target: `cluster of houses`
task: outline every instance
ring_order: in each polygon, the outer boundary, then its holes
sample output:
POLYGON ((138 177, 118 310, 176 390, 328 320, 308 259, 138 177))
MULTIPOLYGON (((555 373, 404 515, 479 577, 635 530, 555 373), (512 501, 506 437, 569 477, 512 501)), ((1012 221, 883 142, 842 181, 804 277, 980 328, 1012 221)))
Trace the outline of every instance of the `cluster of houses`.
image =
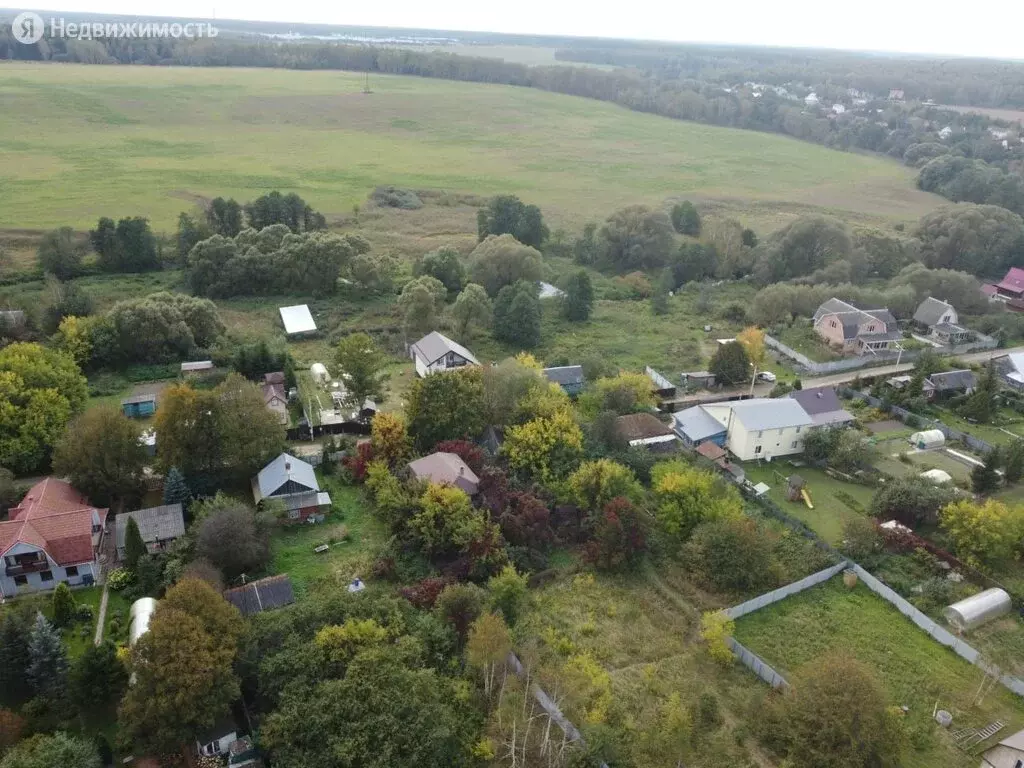
MULTIPOLYGON (((836 351, 850 355, 869 355, 900 349, 905 336, 897 320, 887 308, 869 309, 861 308, 843 300, 833 297, 821 304, 812 317, 813 327, 818 336, 836 351)), ((937 346, 954 346, 970 341, 974 336, 973 332, 960 325, 957 310, 948 302, 928 296, 917 308, 913 317, 913 330, 927 333, 927 337, 917 336, 917 338, 937 346)))

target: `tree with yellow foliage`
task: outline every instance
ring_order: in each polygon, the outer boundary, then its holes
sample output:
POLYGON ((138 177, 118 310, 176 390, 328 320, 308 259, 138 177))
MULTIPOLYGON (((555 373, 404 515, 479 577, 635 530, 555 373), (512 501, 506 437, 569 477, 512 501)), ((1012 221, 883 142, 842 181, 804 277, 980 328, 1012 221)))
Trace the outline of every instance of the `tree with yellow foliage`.
POLYGON ((1008 560, 1014 556, 1024 534, 1024 507, 1007 505, 999 501, 988 499, 982 502, 963 500, 948 505, 939 512, 939 524, 953 539, 956 555, 972 565, 995 564, 1008 560))
POLYGON ((715 476, 709 472, 689 467, 679 460, 656 465, 652 471, 652 488, 656 501, 655 516, 666 532, 680 543, 687 539, 698 524, 710 520, 736 518, 742 516, 742 500, 734 488, 725 485, 715 476))
POLYGON ((384 461, 392 468, 396 467, 405 461, 408 457, 411 446, 405 419, 400 413, 378 412, 373 418, 371 426, 371 442, 374 452, 374 456, 384 461))
POLYGON ((64 317, 61 321, 54 339, 57 348, 71 356, 79 366, 83 366, 90 358, 92 350, 91 332, 89 319, 71 315, 64 317))
POLYGON ((608 502, 617 497, 623 497, 635 501, 641 494, 641 488, 632 471, 627 467, 606 458, 585 462, 569 477, 569 485, 576 503, 581 509, 592 512, 599 512, 608 502))
POLYGON ((610 410, 623 415, 646 410, 654 406, 656 401, 652 382, 644 373, 620 372, 617 376, 598 379, 589 390, 579 398, 580 411, 589 417, 595 416, 600 411, 610 410))
POLYGON ((736 335, 736 340, 744 349, 753 368, 751 383, 751 394, 759 371, 763 368, 767 355, 764 331, 755 326, 749 326, 736 335))
POLYGON ((457 487, 430 483, 420 500, 420 510, 409 520, 409 527, 417 537, 424 552, 429 555, 435 555, 455 552, 483 535, 487 526, 487 521, 483 512, 474 508, 465 492, 457 487))
POLYGON ((503 449, 512 468, 544 482, 565 474, 582 455, 583 441, 582 431, 568 411, 561 410, 549 417, 536 418, 524 424, 510 427, 507 431, 503 449))
POLYGON ((727 667, 733 663, 734 657, 726 641, 735 632, 735 623, 727 617, 724 611, 710 611, 704 613, 701 618, 701 637, 706 644, 710 655, 715 661, 727 667))

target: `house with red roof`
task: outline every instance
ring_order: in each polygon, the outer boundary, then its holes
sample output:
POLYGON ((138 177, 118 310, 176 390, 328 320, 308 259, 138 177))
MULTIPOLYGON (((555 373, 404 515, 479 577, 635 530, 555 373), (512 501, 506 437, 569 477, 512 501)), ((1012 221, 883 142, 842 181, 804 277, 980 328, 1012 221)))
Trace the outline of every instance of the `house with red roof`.
POLYGON ((995 285, 996 291, 996 297, 1003 300, 1018 299, 1024 299, 1024 269, 1013 267, 1008 270, 1002 281, 995 285))
POLYGON ((72 586, 95 583, 100 573, 98 557, 108 510, 93 507, 84 496, 68 483, 51 477, 40 481, 30 489, 20 503, 9 510, 8 520, 0 522, 0 596, 7 597, 34 591, 54 589, 62 581, 72 586))

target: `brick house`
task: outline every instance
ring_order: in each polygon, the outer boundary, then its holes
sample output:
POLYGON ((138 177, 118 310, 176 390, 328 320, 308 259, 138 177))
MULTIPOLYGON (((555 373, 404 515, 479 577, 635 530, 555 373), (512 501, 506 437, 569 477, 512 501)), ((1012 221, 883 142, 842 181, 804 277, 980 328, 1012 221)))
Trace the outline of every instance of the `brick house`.
POLYGON ((896 320, 887 308, 863 310, 836 298, 831 298, 820 306, 813 316, 813 326, 818 335, 830 345, 842 352, 861 355, 872 354, 890 349, 903 338, 896 320))

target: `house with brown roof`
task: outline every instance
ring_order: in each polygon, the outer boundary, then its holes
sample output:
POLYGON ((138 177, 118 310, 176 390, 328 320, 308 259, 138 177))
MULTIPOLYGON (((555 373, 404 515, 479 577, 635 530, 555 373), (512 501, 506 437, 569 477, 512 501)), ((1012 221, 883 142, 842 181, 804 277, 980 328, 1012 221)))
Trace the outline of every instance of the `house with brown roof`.
POLYGON ((287 425, 290 421, 287 409, 287 396, 285 388, 283 372, 266 373, 261 388, 265 406, 276 415, 280 423, 287 425))
POLYGON ((436 452, 409 463, 408 470, 414 478, 437 484, 445 484, 454 486, 459 488, 471 496, 477 494, 479 487, 479 478, 469 467, 459 455, 448 452, 436 452))
POLYGON ((95 583, 100 576, 99 552, 108 510, 93 507, 83 495, 66 482, 51 477, 34 484, 18 505, 9 510, 8 520, 0 523, 0 556, 2 563, 0 574, 0 596, 7 597, 34 591, 54 589, 58 583, 65 582, 72 586, 95 583))
POLYGON ((895 318, 886 308, 863 310, 837 298, 831 298, 822 304, 813 316, 813 326, 817 334, 831 346, 842 352, 861 355, 872 354, 890 349, 903 338, 895 318))
POLYGON ((636 447, 640 446, 659 451, 668 451, 675 450, 678 446, 678 438, 671 428, 663 423, 651 413, 636 413, 616 417, 614 428, 619 438, 631 447, 636 447))

